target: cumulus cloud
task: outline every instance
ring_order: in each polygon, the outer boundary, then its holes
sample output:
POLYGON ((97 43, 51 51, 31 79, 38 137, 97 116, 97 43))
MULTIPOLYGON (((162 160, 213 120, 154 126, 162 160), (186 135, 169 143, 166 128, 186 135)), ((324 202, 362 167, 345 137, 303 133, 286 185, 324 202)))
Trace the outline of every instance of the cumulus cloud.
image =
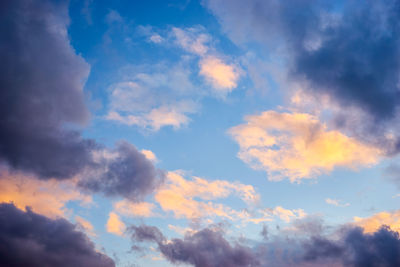
POLYGON ((380 212, 373 215, 369 217, 364 218, 358 217, 354 217, 354 224, 364 229, 365 232, 370 233, 377 231, 381 226, 382 225, 386 225, 390 227, 393 231, 396 231, 400 233, 400 210, 395 210, 397 211, 387 212, 380 212))
POLYGON ((76 54, 69 41, 67 32, 68 18, 68 7, 66 1, 60 1, 56 3, 48 1, 19 1, 2 1, 0 10, 1 24, 6 26, 0 33, 0 55, 3 63, 0 70, 0 85, 2 89, 0 94, 0 158, 12 167, 33 172, 44 178, 55 177, 63 178, 72 176, 81 170, 90 159, 90 151, 94 145, 92 141, 82 139, 78 132, 64 128, 64 123, 73 123, 83 125, 88 121, 89 113, 84 102, 83 85, 88 75, 90 68, 83 58, 76 54))
POLYGON ((246 116, 247 123, 230 128, 229 132, 239 145, 240 149, 238 156, 244 161, 254 168, 268 171, 270 180, 280 180, 288 177, 293 182, 298 182, 302 179, 309 178, 332 171, 336 167, 355 168, 359 166, 371 166, 379 160, 380 151, 357 140, 347 136, 336 130, 330 130, 313 115, 302 113, 280 113, 273 111, 267 111, 258 115, 246 116))
POLYGON ((182 239, 175 238, 168 240, 157 227, 142 225, 140 226, 131 226, 128 231, 132 234, 132 240, 135 246, 143 242, 155 242, 164 257, 173 263, 185 263, 194 266, 278 266, 286 267, 293 266, 309 267, 322 266, 350 266, 354 267, 363 266, 395 266, 399 264, 400 241, 398 233, 392 231, 387 227, 383 226, 374 233, 364 233, 361 227, 340 227, 336 235, 330 235, 319 232, 311 232, 304 236, 291 236, 279 237, 273 236, 261 242, 251 242, 252 246, 236 241, 230 241, 226 239, 222 230, 218 228, 207 228, 194 232, 187 232, 182 239))
POLYGON ((241 199, 249 204, 257 202, 259 198, 252 186, 238 183, 232 183, 222 180, 209 181, 195 176, 192 180, 185 179, 180 172, 168 172, 165 184, 156 191, 155 199, 164 211, 171 212, 178 218, 186 218, 193 219, 203 217, 210 217, 217 216, 224 217, 228 219, 232 219, 236 216, 237 212, 226 206, 221 204, 212 202, 214 199, 225 198, 232 194, 238 195, 241 199))
POLYGON ((241 69, 237 64, 231 63, 227 63, 222 56, 217 53, 212 45, 212 39, 210 35, 206 33, 202 27, 184 28, 178 28, 174 27, 172 30, 172 35, 174 38, 176 44, 188 52, 199 56, 199 74, 204 77, 207 82, 213 87, 216 94, 220 96, 225 96, 238 86, 238 82, 243 73, 241 69))
POLYGON ((109 215, 109 217, 106 226, 107 232, 112 233, 116 235, 122 236, 123 235, 126 228, 125 224, 121 221, 119 215, 113 212, 112 211, 109 215))
POLYGON ((399 81, 400 61, 399 8, 397 0, 373 1, 346 1, 342 6, 320 0, 289 2, 270 0, 266 1, 254 0, 246 2, 239 0, 230 1, 222 0, 206 0, 205 4, 217 17, 223 28, 236 43, 244 45, 254 42, 262 45, 268 52, 282 55, 288 70, 289 79, 295 80, 304 84, 304 89, 313 94, 331 96, 343 110, 355 108, 364 114, 363 118, 358 120, 359 124, 354 124, 352 116, 347 113, 337 118, 339 124, 350 131, 358 130, 369 136, 386 149, 388 154, 398 152, 399 142, 395 124, 398 120, 399 98, 399 81), (387 133, 391 133, 388 138, 387 133))
POLYGON ((205 77, 208 82, 215 88, 217 92, 223 93, 225 94, 232 91, 236 86, 237 88, 237 83, 241 75, 241 71, 237 66, 233 65, 229 65, 225 63, 220 59, 216 57, 207 57, 203 59, 199 62, 200 70, 200 74, 205 77))
POLYGON ((68 214, 68 210, 66 204, 72 201, 76 201, 82 205, 90 204, 92 201, 91 197, 80 192, 76 187, 75 182, 70 180, 64 181, 55 180, 45 181, 18 173, 10 173, 6 170, 0 170, 0 202, 13 203, 18 208, 25 211, 28 206, 33 212, 41 214, 51 218, 64 217, 68 214))
POLYGON ((142 149, 140 152, 145 155, 145 157, 149 160, 153 162, 157 162, 158 160, 155 154, 150 150, 142 149))
POLYGON ((36 1, 19 0, 15 1, 2 1, 0 11, 1 22, 6 28, 0 32, 0 56, 3 63, 0 70, 0 85, 2 89, 0 93, 0 161, 13 169, 31 174, 40 179, 63 179, 75 177, 86 178, 77 184, 93 192, 101 192, 107 195, 121 195, 133 199, 151 191, 158 178, 158 172, 150 162, 132 146, 126 143, 119 145, 116 150, 119 155, 113 159, 94 157, 107 149, 93 140, 83 138, 77 128, 86 124, 89 118, 89 113, 85 105, 83 89, 90 68, 83 58, 76 54, 70 43, 67 30, 69 22, 68 11, 68 1, 36 1), (99 177, 101 183, 92 176, 86 177, 87 172, 99 172, 100 169, 104 171, 99 177))
POLYGON ((76 230, 74 225, 63 219, 58 219, 54 220, 35 213, 28 209, 26 212, 18 209, 13 205, 2 203, 0 207, 0 265, 5 266, 97 266, 115 266, 113 260, 101 253, 96 251, 94 245, 85 234, 76 230))
POLYGON ((140 152, 132 145, 126 142, 120 142, 115 150, 109 150, 97 151, 94 157, 94 166, 82 173, 82 177, 78 182, 78 186, 90 192, 101 192, 108 196, 122 196, 132 201, 138 201, 148 194, 155 190, 163 180, 164 175, 162 171, 155 168, 153 164, 146 158, 144 154, 140 152))
POLYGON ((159 229, 151 226, 142 225, 140 226, 132 226, 128 228, 132 235, 132 241, 137 242, 150 241, 156 243, 163 256, 173 263, 186 263, 197 267, 204 266, 216 267, 217 266, 230 266, 234 267, 245 266, 261 266, 257 260, 251 249, 238 243, 231 245, 223 236, 221 232, 212 230, 207 228, 192 234, 185 235, 184 239, 173 239, 168 241, 163 235, 159 229))
POLYGON ((153 211, 155 207, 156 206, 152 203, 146 202, 141 202, 135 203, 125 200, 121 200, 121 201, 114 203, 114 211, 118 213, 126 216, 145 217, 150 217, 155 216, 154 212, 153 211))

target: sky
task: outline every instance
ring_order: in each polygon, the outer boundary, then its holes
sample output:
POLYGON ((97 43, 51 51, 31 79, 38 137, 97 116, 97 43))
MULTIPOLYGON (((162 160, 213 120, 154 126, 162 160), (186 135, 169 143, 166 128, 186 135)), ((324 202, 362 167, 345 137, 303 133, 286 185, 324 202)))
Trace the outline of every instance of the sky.
POLYGON ((197 267, 286 266, 381 266, 400 266, 400 166, 398 162, 400 149, 400 1, 248 0, 150 0, 146 1, 56 0, 2 0, 0 4, 0 221, 0 266, 113 266, 130 267, 193 266, 197 267))

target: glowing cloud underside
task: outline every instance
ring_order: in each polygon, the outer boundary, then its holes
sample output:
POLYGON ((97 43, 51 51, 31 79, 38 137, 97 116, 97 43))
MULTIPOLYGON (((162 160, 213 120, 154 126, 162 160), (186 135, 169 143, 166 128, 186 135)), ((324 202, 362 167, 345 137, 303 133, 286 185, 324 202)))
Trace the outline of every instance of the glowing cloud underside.
POLYGON ((231 128, 229 132, 241 148, 237 156, 252 167, 256 169, 266 170, 270 180, 281 180, 288 177, 291 182, 298 182, 302 179, 311 178, 332 171, 336 166, 351 168, 355 168, 359 166, 369 166, 375 164, 379 159, 380 151, 373 147, 368 146, 353 138, 347 136, 336 130, 328 130, 326 125, 322 123, 315 117, 309 114, 301 113, 280 113, 273 111, 267 111, 260 114, 246 117, 247 123, 231 128))

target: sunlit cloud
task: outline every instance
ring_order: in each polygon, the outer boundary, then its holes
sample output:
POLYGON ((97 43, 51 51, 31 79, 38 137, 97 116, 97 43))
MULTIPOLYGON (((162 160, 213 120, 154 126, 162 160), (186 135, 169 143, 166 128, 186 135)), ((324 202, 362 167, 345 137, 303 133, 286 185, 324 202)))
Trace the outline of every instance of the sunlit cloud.
POLYGON ((302 113, 279 113, 275 111, 266 111, 258 115, 246 116, 247 123, 232 128, 228 131, 240 146, 238 157, 254 168, 267 171, 269 180, 279 181, 287 177, 292 182, 298 182, 302 179, 311 178, 331 172, 336 167, 344 167, 354 169, 358 167, 368 167, 376 164, 379 160, 381 153, 377 148, 371 147, 353 138, 347 136, 336 130, 329 130, 325 124, 321 122, 313 115, 302 113))
POLYGON ((106 225, 107 232, 112 233, 116 235, 122 236, 124 232, 126 227, 124 223, 122 222, 117 214, 113 212, 109 213, 109 218, 106 225))
POLYGON ((30 207, 35 212, 51 218, 62 217, 67 217, 69 214, 69 210, 66 206, 67 202, 76 201, 84 205, 92 203, 92 199, 90 196, 82 194, 75 186, 74 181, 61 181, 53 180, 45 181, 34 178, 36 177, 25 176, 21 174, 12 174, 2 171, 0 179, 0 202, 13 203, 18 209, 26 210, 26 207, 30 207))
POLYGON ((178 218, 187 218, 192 219, 202 217, 224 217, 232 220, 237 213, 229 207, 222 204, 211 202, 214 200, 227 197, 232 194, 239 196, 244 201, 249 204, 258 202, 259 197, 252 186, 220 180, 210 181, 197 177, 190 179, 185 179, 180 172, 169 172, 167 175, 167 180, 165 185, 156 192, 155 199, 164 211, 173 213, 178 218))
POLYGON ((145 155, 145 157, 149 160, 153 162, 157 162, 158 160, 156 156, 153 151, 144 149, 143 148, 140 152, 145 155))
POLYGON ((126 200, 122 200, 120 201, 115 203, 114 206, 114 211, 119 214, 126 216, 143 217, 151 217, 156 215, 153 212, 155 205, 152 203, 144 202, 134 203, 126 200))
POLYGON ((96 234, 94 230, 94 226, 87 220, 79 216, 75 216, 75 220, 77 224, 79 229, 80 229, 87 234, 92 237, 96 237, 96 234))
POLYGON ((373 215, 369 217, 364 218, 360 217, 354 217, 354 224, 363 228, 365 232, 370 233, 377 231, 382 225, 386 225, 390 227, 392 231, 396 231, 400 233, 400 210, 395 210, 397 211, 387 212, 380 212, 373 215))
POLYGON ((224 63, 220 58, 210 56, 205 58, 201 60, 199 64, 200 68, 200 74, 205 77, 206 80, 215 88, 217 92, 226 93, 231 92, 237 85, 239 79, 241 75, 241 70, 237 66, 232 64, 231 65, 224 63))

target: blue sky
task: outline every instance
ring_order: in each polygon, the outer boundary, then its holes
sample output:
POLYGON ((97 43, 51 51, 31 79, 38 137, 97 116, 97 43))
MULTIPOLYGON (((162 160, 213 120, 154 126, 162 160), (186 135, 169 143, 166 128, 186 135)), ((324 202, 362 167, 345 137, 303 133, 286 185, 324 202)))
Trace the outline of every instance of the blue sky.
POLYGON ((3 69, 4 87, 19 93, 3 95, 8 106, 0 135, 1 182, 0 201, 13 204, 25 214, 33 212, 55 223, 61 217, 88 237, 97 252, 108 256, 116 266, 293 266, 356 266, 362 256, 349 259, 346 253, 330 258, 321 255, 305 260, 299 256, 304 248, 295 246, 322 236, 346 251, 347 241, 340 242, 340 229, 354 229, 371 240, 382 231, 389 231, 397 242, 400 229, 398 158, 399 83, 400 55, 398 48, 398 1, 389 0, 379 3, 357 1, 333 5, 316 1, 226 1, 222 0, 186 1, 41 1, 37 3, 22 0, 1 6, 12 31, 2 30, 7 39, 1 52, 14 68, 3 69), (203 252, 202 241, 210 247, 218 243, 223 255, 203 252), (42 151, 32 157, 32 152, 43 135, 42 151), (243 263, 227 258, 231 255, 243 255, 243 263), (22 24, 29 31, 29 35, 20 34, 22 24), (11 118, 22 125, 15 128, 11 118), (268 228, 268 238, 260 234, 268 228), (284 240, 296 240, 290 246, 284 240), (279 248, 288 253, 280 256, 279 248))

